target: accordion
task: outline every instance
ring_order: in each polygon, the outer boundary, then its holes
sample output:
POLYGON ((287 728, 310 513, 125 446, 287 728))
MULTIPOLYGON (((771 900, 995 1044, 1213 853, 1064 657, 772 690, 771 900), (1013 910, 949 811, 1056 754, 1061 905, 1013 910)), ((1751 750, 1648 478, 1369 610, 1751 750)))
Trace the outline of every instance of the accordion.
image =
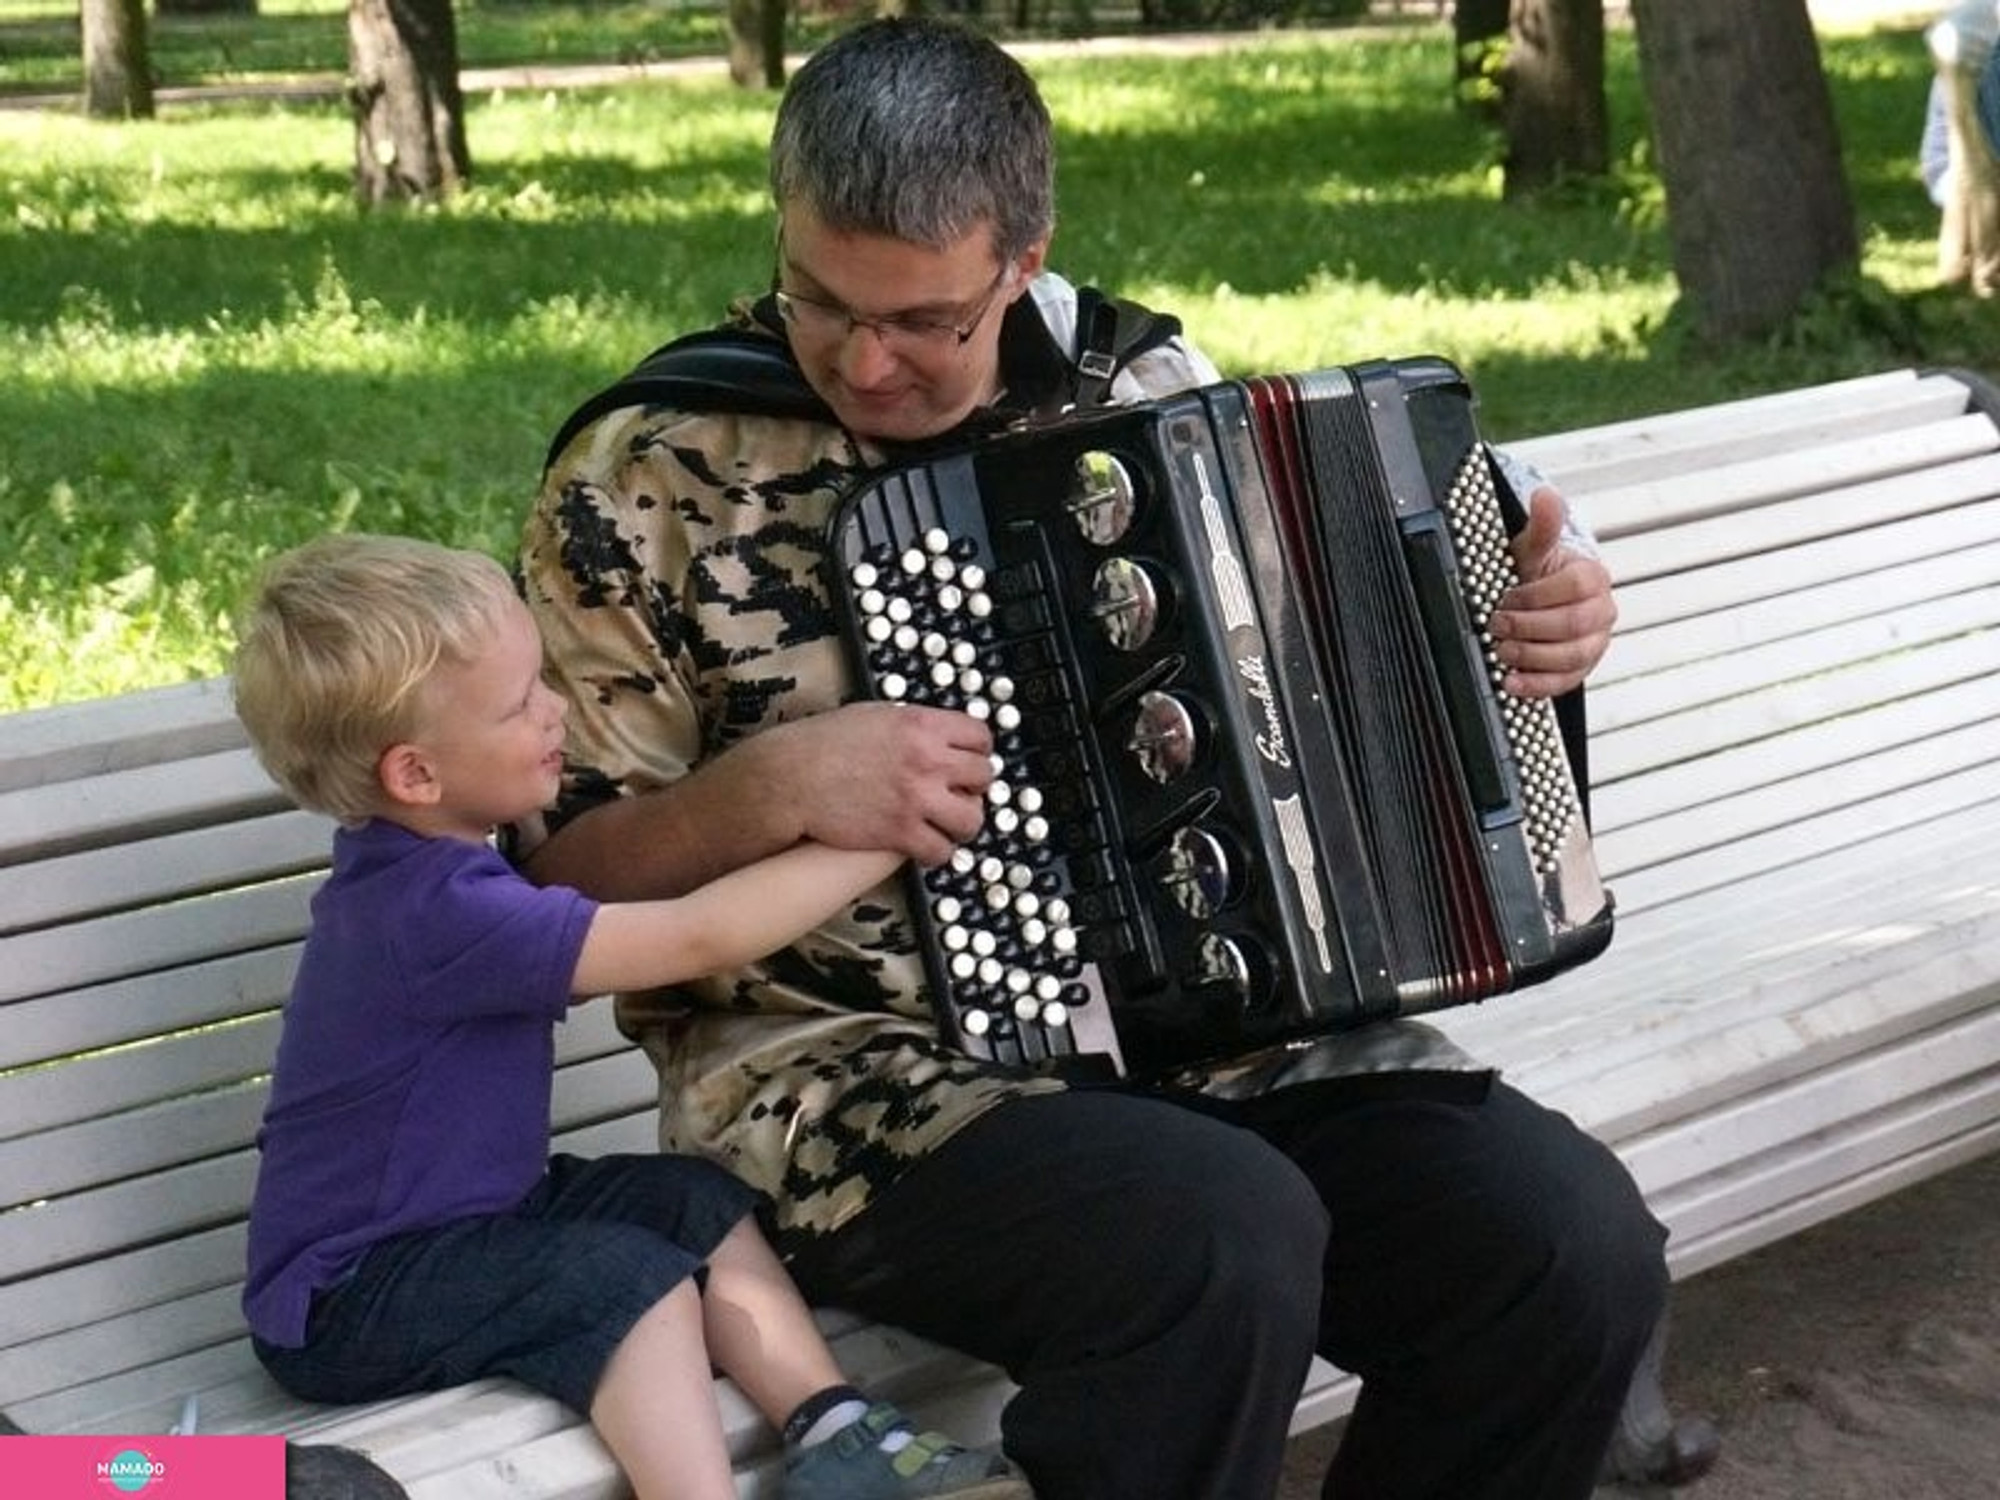
POLYGON ((989 722, 996 752, 983 829, 944 866, 910 872, 912 912, 941 1029, 960 1048, 1007 1063, 1095 1066, 1145 1081, 1373 1021, 1477 1001, 1537 982, 1599 953, 1611 938, 1612 905, 1595 869, 1578 785, 1550 704, 1506 697, 1483 624, 1515 577, 1507 524, 1522 514, 1477 432, 1471 389, 1446 360, 1408 359, 1218 384, 1147 404, 1077 413, 872 473, 839 507, 830 541, 831 589, 864 696, 962 709, 989 722))

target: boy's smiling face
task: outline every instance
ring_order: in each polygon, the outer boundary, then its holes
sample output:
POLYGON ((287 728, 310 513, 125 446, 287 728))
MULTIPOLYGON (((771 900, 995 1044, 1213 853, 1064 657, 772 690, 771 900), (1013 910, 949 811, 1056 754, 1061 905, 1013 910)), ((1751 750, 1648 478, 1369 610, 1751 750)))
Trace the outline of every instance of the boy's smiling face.
POLYGON ((508 600, 484 649, 471 662, 441 663, 422 689, 421 728, 411 739, 384 752, 380 775, 394 803, 389 815, 428 835, 484 840, 493 827, 529 815, 553 802, 560 780, 567 702, 542 680, 542 645, 532 618, 518 601, 508 600))

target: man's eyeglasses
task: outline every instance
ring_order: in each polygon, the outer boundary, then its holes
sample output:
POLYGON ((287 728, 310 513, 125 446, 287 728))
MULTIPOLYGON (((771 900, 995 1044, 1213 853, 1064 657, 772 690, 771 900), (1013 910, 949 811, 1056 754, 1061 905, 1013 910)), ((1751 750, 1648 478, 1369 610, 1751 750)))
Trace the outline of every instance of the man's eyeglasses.
POLYGON ((887 349, 918 356, 955 350, 967 343, 989 312, 1014 267, 1005 264, 975 307, 961 321, 916 314, 891 314, 876 318, 861 317, 843 304, 774 288, 773 295, 780 315, 802 335, 816 339, 843 340, 857 328, 868 328, 887 349))

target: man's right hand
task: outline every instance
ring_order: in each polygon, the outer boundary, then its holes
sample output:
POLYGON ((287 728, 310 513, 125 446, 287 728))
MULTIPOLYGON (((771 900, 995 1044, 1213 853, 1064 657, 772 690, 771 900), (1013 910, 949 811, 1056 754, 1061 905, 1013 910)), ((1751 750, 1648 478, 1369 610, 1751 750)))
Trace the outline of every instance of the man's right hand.
POLYGON ((803 816, 807 837, 845 849, 893 849, 925 866, 940 864, 981 828, 985 810, 985 794, 992 777, 992 738, 986 725, 964 713, 918 706, 871 702, 851 704, 769 731, 765 749, 779 751, 781 783, 803 816))

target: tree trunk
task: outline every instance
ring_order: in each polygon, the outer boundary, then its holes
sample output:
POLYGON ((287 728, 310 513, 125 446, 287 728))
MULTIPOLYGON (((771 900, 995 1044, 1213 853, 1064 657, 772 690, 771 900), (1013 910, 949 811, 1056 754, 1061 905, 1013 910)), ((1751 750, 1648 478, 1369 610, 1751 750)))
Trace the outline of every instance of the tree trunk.
POLYGON ((471 170, 459 83, 455 28, 451 0, 350 0, 348 11, 350 48, 349 96, 356 127, 356 194, 363 206, 414 199, 434 200, 454 192, 469 180, 471 170))
POLYGON ((101 119, 151 118, 155 113, 148 49, 144 0, 81 0, 81 22, 84 110, 89 117, 101 119))
POLYGON ((1459 0, 1453 7, 1455 58, 1455 91, 1458 101, 1487 117, 1498 118, 1498 61, 1504 57, 1511 0, 1459 0))
POLYGON ((725 10, 728 39, 728 66, 732 81, 740 87, 781 89, 785 81, 785 28, 787 0, 727 0, 725 10))
POLYGON ((1858 240, 1832 106, 1805 0, 1633 0, 1641 66, 1665 191, 1675 272, 1698 328, 1716 338, 1758 337, 1784 323, 1827 278, 1858 266, 1858 240))
POLYGON ((1604 18, 1601 0, 1512 0, 1506 61, 1503 72, 1502 112, 1507 142, 1504 189, 1509 198, 1547 186, 1565 176, 1602 176, 1608 165, 1608 119, 1604 80, 1604 18))

